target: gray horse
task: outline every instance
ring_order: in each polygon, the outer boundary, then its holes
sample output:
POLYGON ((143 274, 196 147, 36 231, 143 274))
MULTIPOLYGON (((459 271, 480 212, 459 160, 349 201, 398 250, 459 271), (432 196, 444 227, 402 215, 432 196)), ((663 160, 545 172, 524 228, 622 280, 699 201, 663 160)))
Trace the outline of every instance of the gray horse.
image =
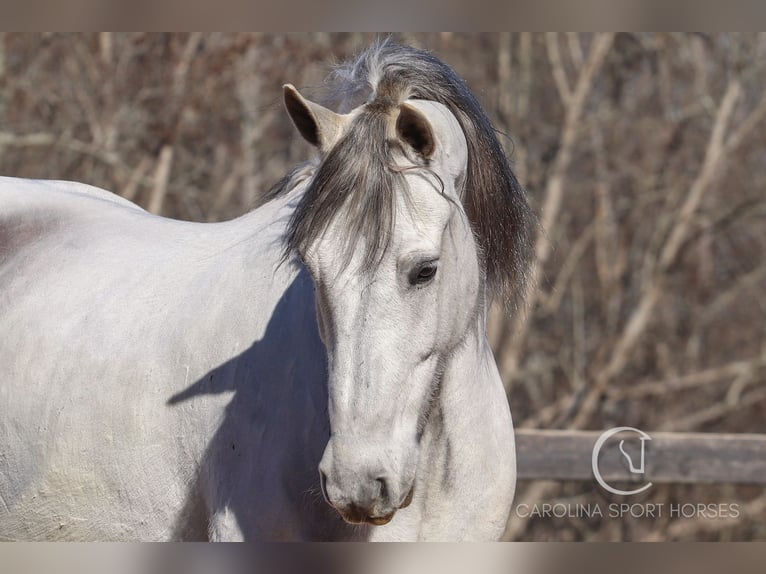
POLYGON ((516 484, 512 419, 486 334, 486 310, 494 294, 511 302, 523 293, 529 250, 530 211, 487 118, 465 84, 448 66, 426 52, 383 42, 334 73, 336 112, 303 98, 292 86, 284 86, 285 107, 302 136, 319 149, 317 159, 294 170, 270 192, 265 205, 233 221, 207 225, 157 217, 110 193, 81 184, 0 178, 0 539, 155 540, 440 540, 497 539, 503 532, 516 484))

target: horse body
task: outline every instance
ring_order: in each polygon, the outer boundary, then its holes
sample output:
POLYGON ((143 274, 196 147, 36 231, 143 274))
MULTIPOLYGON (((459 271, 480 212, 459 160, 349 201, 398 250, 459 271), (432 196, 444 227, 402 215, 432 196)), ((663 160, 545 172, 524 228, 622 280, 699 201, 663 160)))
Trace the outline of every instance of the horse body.
POLYGON ((339 117, 287 90, 285 103, 298 128, 323 153, 321 161, 285 182, 279 194, 257 210, 230 222, 205 225, 157 217, 106 191, 78 184, 0 178, 0 364, 5 372, 0 387, 0 539, 157 540, 182 539, 241 540, 366 539, 370 540, 491 539, 502 535, 516 484, 513 431, 505 394, 485 335, 488 289, 479 253, 492 250, 471 230, 476 227, 461 208, 461 188, 471 177, 471 136, 445 106, 414 101, 385 111, 379 125, 411 147, 394 159, 406 169, 399 183, 411 189, 411 202, 395 195, 396 237, 376 270, 358 276, 333 255, 344 250, 326 239, 345 227, 337 217, 300 257, 284 257, 284 238, 293 236, 303 208, 316 203, 316 185, 336 148, 369 119, 365 109, 339 117), (408 288, 394 280, 410 245, 437 251, 439 274, 408 288), (414 151, 441 183, 441 194, 420 168, 409 171, 414 151), (434 324, 409 318, 410 308, 432 318, 434 324), (448 278, 461 276, 463 285, 450 295, 448 278), (406 357, 420 343, 419 355, 406 357))
MULTIPOLYGON (((279 232, 280 201, 243 220, 220 224, 195 224, 171 221, 89 195, 76 196, 44 184, 4 179, 0 196, 3 206, 18 202, 33 206, 26 214, 3 209, 9 220, 20 220, 28 230, 24 245, 4 256, 1 276, 0 324, 3 335, 0 363, 11 369, 2 387, 3 496, 10 513, 0 516, 0 533, 93 538, 160 538, 172 535, 173 514, 193 492, 188 492, 205 454, 243 372, 236 369, 253 342, 263 339, 271 316, 290 285, 291 304, 281 306, 281 343, 269 341, 280 354, 271 358, 270 369, 283 371, 285 387, 270 389, 270 393, 295 393, 280 400, 301 414, 319 400, 319 414, 326 408, 321 402, 322 352, 312 327, 314 313, 310 282, 286 266, 277 268, 278 251, 267 247, 279 232), (301 349, 307 364, 315 364, 304 393, 288 388, 298 358, 293 349, 301 349), (167 406, 168 399, 200 380, 206 399, 167 406), (290 331, 290 318, 302 328, 290 331), (32 524, 39 514, 43 525, 32 524)), ((271 427, 270 445, 256 445, 257 435, 246 437, 252 454, 266 447, 278 455, 286 430, 271 427)), ((239 369, 259 369, 248 363, 239 369)), ((311 438, 321 443, 322 432, 311 438)))

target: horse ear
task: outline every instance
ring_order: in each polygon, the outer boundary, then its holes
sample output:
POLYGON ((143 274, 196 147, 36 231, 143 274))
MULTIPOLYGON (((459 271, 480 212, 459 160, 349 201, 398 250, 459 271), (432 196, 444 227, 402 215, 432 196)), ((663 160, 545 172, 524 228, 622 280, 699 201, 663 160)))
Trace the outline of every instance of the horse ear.
POLYGON ((419 154, 427 159, 431 157, 435 148, 435 140, 431 126, 424 114, 414 107, 405 103, 400 105, 399 115, 396 122, 396 131, 399 137, 408 144, 419 154))
POLYGON ((311 144, 317 147, 324 152, 328 151, 341 135, 342 129, 346 122, 344 117, 320 105, 305 99, 291 83, 283 86, 285 108, 294 124, 303 137, 311 144))

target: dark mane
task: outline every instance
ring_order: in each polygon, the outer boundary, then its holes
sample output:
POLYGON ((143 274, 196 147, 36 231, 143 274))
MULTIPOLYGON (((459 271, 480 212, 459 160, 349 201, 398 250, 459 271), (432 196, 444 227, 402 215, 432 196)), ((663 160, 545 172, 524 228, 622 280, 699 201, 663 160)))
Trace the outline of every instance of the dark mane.
POLYGON ((407 99, 431 100, 445 105, 453 114, 463 129, 468 146, 467 173, 459 192, 479 246, 489 288, 509 302, 515 302, 524 295, 526 274, 531 254, 530 236, 533 219, 522 189, 513 172, 488 118, 464 81, 448 66, 428 52, 383 41, 369 48, 354 61, 340 67, 333 73, 332 100, 339 111, 346 112, 364 103, 364 108, 345 135, 329 152, 317 169, 289 224, 287 235, 287 249, 300 251, 323 233, 332 219, 344 208, 350 226, 347 249, 352 249, 360 236, 366 239, 366 262, 373 266, 388 246, 393 223, 395 198, 391 190, 405 186, 403 175, 393 168, 392 155, 398 142, 388 140, 385 119, 393 109, 407 99))
POLYGON ((257 208, 274 199, 295 189, 297 185, 312 177, 316 167, 310 162, 305 162, 297 165, 293 168, 262 195, 255 206, 257 208))

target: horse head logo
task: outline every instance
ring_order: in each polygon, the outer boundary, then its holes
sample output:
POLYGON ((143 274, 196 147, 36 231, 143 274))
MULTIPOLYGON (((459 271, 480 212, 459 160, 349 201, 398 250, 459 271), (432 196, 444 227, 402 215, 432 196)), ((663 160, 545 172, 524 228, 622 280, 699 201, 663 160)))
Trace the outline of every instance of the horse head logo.
POLYGON ((646 441, 652 440, 648 434, 638 429, 631 427, 616 427, 606 431, 599 437, 594 446, 592 454, 592 467, 593 473, 598 483, 606 490, 614 494, 626 496, 640 493, 645 491, 653 485, 650 482, 637 489, 627 491, 615 488, 609 485, 604 479, 599 469, 598 462, 599 454, 604 444, 613 436, 622 432, 632 432, 638 435, 641 445, 639 466, 636 467, 632 458, 625 450, 624 446, 625 440, 621 440, 619 444, 619 450, 628 462, 628 467, 631 474, 639 474, 643 475, 645 472, 645 445, 646 441))

